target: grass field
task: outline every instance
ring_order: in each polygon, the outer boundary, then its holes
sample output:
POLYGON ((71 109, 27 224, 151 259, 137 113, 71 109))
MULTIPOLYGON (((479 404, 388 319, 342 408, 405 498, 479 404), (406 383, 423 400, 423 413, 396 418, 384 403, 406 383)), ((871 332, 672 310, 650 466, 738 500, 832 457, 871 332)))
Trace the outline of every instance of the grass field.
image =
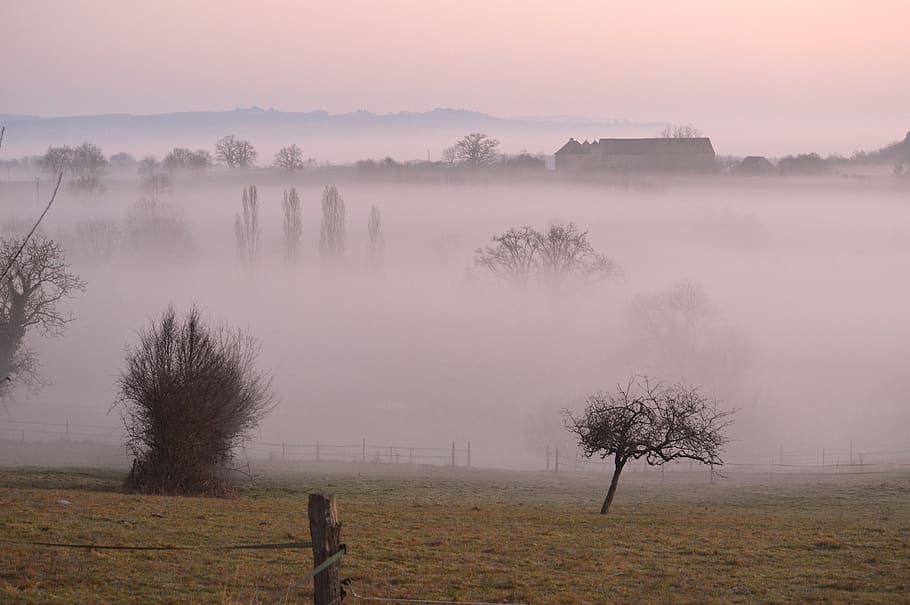
POLYGON ((315 490, 336 493, 349 554, 342 559, 342 577, 350 577, 360 595, 545 604, 617 603, 910 603, 910 475, 880 475, 803 479, 760 476, 707 482, 702 474, 690 480, 669 472, 664 483, 657 474, 626 473, 609 516, 596 515, 606 484, 604 476, 416 468, 386 472, 374 467, 322 464, 266 473, 267 478, 227 500, 122 495, 118 491, 123 475, 113 472, 2 470, 0 473, 0 603, 311 603, 310 585, 290 594, 288 589, 313 566, 309 550, 134 552, 62 549, 11 544, 18 541, 72 542, 114 545, 212 545, 309 540, 305 496, 315 490))

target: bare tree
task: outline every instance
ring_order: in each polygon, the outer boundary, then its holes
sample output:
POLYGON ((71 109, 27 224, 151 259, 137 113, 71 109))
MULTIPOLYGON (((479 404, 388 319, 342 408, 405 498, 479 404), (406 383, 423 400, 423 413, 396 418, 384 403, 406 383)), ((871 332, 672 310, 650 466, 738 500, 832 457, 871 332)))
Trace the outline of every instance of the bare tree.
POLYGON ((154 198, 143 198, 136 201, 128 213, 125 221, 122 240, 127 252, 139 259, 148 260, 183 261, 193 256, 198 249, 189 225, 180 207, 154 198))
POLYGON ((203 171, 212 164, 212 159, 211 155, 208 151, 201 149, 195 151, 185 148, 176 147, 166 155, 162 163, 165 168, 170 172, 186 171, 199 172, 203 171))
POLYGON ((273 165, 288 172, 293 172, 303 170, 304 164, 302 150, 295 144, 281 148, 275 155, 273 165))
POLYGON ((660 137, 663 138, 698 138, 702 136, 699 130, 690 124, 673 126, 667 125, 661 130, 660 137))
POLYGON ((215 145, 215 158, 223 163, 230 168, 248 168, 254 164, 258 154, 251 143, 246 140, 238 139, 236 135, 230 134, 218 140, 215 145))
POLYGON ((285 256, 289 261, 294 262, 298 260, 302 233, 301 204, 296 188, 292 188, 284 191, 283 208, 283 233, 285 252, 285 256))
POLYGON ((86 142, 74 148, 66 145, 58 147, 49 147, 40 162, 45 171, 55 175, 63 173, 68 176, 73 187, 87 191, 93 191, 99 189, 101 185, 101 178, 107 165, 107 161, 100 148, 93 143, 86 142))
POLYGON ((195 306, 181 321, 170 306, 157 321, 139 335, 139 345, 127 349, 125 370, 119 380, 119 395, 115 405, 120 408, 128 437, 126 445, 133 458, 132 469, 124 484, 127 491, 160 494, 223 495, 226 491, 223 473, 235 449, 275 404, 269 376, 256 368, 259 347, 256 339, 246 333, 206 324, 195 306))
POLYGON ((242 214, 238 213, 235 217, 234 231, 238 258, 242 261, 251 262, 257 259, 259 251, 260 232, 258 215, 259 211, 259 205, 257 189, 253 184, 243 189, 242 200, 242 214))
POLYGON ((345 204, 334 185, 325 188, 322 200, 322 219, 320 237, 320 252, 323 259, 329 261, 337 261, 344 254, 345 240, 345 204))
POLYGON ((368 220, 368 230, 370 246, 370 259, 373 266, 378 266, 381 264, 385 246, 384 237, 382 230, 380 211, 374 204, 371 208, 368 220))
POLYGON ((697 387, 693 388, 680 384, 669 386, 660 383, 652 384, 647 377, 632 377, 626 385, 617 385, 616 391, 611 393, 599 392, 587 396, 585 412, 577 417, 566 409, 568 431, 575 434, 586 458, 598 455, 603 459, 613 457, 614 469, 609 489, 600 511, 601 515, 607 513, 614 497, 621 472, 629 461, 644 458, 648 465, 660 465, 674 460, 687 459, 714 466, 723 465, 720 455, 726 442, 725 430, 731 423, 730 416, 732 412, 719 411, 715 400, 703 396, 697 387))
POLYGON ((538 261, 537 254, 540 243, 540 233, 528 226, 518 228, 512 228, 500 235, 494 235, 491 239, 494 245, 489 245, 483 248, 478 248, 475 252, 474 262, 476 266, 486 269, 496 277, 510 281, 520 286, 526 286, 536 274, 538 261))
POLYGON ((574 222, 562 225, 552 225, 544 234, 526 226, 518 229, 513 228, 503 234, 491 237, 493 244, 476 250, 474 260, 476 266, 484 268, 497 277, 506 279, 524 287, 532 280, 558 288, 570 277, 582 283, 618 275, 618 266, 607 257, 596 252, 587 240, 587 231, 579 231, 574 222))
POLYGON ((587 239, 587 231, 579 231, 576 225, 571 222, 567 224, 551 225, 546 233, 538 234, 538 262, 541 279, 552 286, 560 286, 566 278, 574 276, 583 281, 601 279, 613 276, 618 272, 615 263, 605 255, 595 252, 587 239))
POLYGON ((456 148, 455 146, 451 146, 444 149, 441 155, 442 161, 446 164, 450 166, 454 166, 456 162, 457 157, 456 148))
POLYGON ((76 275, 70 272, 62 249, 56 241, 40 236, 32 238, 0 238, 0 263, 8 268, 0 282, 0 394, 5 394, 8 387, 18 383, 28 386, 39 384, 36 372, 36 357, 25 345, 24 340, 29 331, 43 336, 57 336, 63 333, 67 324, 73 320, 73 316, 59 309, 58 304, 64 299, 85 288, 85 283, 76 275))
POLYGON ((497 154, 497 149, 499 141, 485 134, 479 133, 472 133, 467 135, 455 144, 455 158, 469 167, 474 168, 491 164, 495 161, 497 154))

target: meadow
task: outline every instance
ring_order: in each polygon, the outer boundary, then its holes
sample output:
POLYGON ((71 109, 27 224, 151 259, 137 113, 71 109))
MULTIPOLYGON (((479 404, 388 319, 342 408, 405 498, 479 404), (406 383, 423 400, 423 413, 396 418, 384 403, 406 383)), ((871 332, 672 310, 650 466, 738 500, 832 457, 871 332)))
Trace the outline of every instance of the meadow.
MULTIPOLYGON (((815 477, 755 476, 714 480, 686 473, 627 473, 609 515, 596 514, 606 486, 603 475, 568 474, 323 463, 268 469, 231 499, 141 496, 120 494, 121 471, 0 470, 0 603, 311 603, 311 584, 290 590, 313 564, 309 550, 133 552, 32 546, 24 542, 84 543, 105 545, 208 546, 309 540, 305 499, 312 490, 336 494, 348 551, 340 572, 361 596, 546 604, 681 603, 905 603, 910 589, 910 476, 902 473, 815 477)), ((349 594, 345 603, 361 602, 349 594)))

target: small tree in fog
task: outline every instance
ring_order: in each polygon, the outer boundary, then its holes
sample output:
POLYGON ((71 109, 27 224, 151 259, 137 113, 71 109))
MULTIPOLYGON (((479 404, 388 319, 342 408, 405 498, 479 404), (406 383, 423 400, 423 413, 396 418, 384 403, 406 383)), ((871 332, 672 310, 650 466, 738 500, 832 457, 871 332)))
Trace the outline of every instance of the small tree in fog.
POLYGON ((57 307, 64 299, 85 288, 85 284, 77 275, 70 272, 62 249, 57 242, 40 235, 25 241, 24 237, 0 238, 0 268, 8 268, 5 279, 0 285, 0 396, 7 394, 9 387, 19 384, 29 386, 40 385, 37 375, 37 358, 34 352, 26 346, 25 339, 29 332, 44 336, 60 336, 74 317, 57 307))
POLYGON ((162 163, 166 169, 170 172, 186 171, 199 172, 203 171, 212 164, 212 155, 207 151, 202 149, 195 151, 185 148, 175 148, 166 155, 162 163))
POLYGON ((298 259, 302 234, 301 203, 297 192, 294 187, 284 191, 283 207, 283 238, 286 258, 293 263, 298 259))
POLYGON ((384 251, 384 237, 382 232, 380 212, 378 208, 374 204, 371 208, 368 220, 368 230, 370 246, 370 260, 374 267, 381 264, 382 258, 384 251))
POLYGON ((281 148, 275 155, 273 163, 275 167, 280 168, 288 172, 303 170, 304 166, 302 151, 295 143, 291 145, 281 148))
POLYGON ((325 188, 322 200, 322 218, 320 236, 320 254, 325 261, 336 261, 343 255, 345 246, 345 204, 335 186, 325 188))
POLYGON ((557 288, 570 278, 580 282, 587 282, 614 276, 618 273, 618 266, 605 255, 596 252, 587 240, 587 232, 578 230, 577 225, 571 223, 551 225, 547 231, 542 233, 530 227, 513 228, 502 234, 491 237, 492 245, 476 249, 474 260, 475 265, 486 270, 496 277, 510 281, 521 286, 527 285, 532 279, 557 288))
POLYGON ((679 384, 670 386, 659 383, 652 384, 647 377, 634 377, 625 385, 618 385, 615 393, 598 392, 587 396, 585 411, 577 417, 566 409, 568 431, 575 434, 586 458, 598 455, 603 459, 613 457, 614 470, 608 492, 600 510, 601 515, 607 513, 614 497, 621 472, 629 461, 644 458, 649 465, 660 465, 674 460, 689 459, 713 466, 723 465, 720 455, 726 441, 725 430, 731 423, 730 412, 719 411, 715 400, 703 396, 698 389, 679 384))
POLYGON ((44 170, 54 175, 62 173, 69 177, 71 186, 86 191, 93 191, 101 188, 101 178, 107 166, 107 161, 99 146, 89 142, 85 142, 74 148, 65 145, 60 147, 49 147, 40 162, 44 170))
POLYGON ((134 257, 145 260, 184 261, 197 253, 197 246, 188 223, 180 207, 154 198, 142 198, 133 204, 126 217, 123 233, 123 244, 134 257))
POLYGON ((248 168, 254 164, 258 154, 251 143, 246 140, 238 139, 236 135, 230 134, 218 140, 215 145, 215 158, 223 163, 230 168, 248 168))
POLYGON ((499 145, 499 141, 482 133, 472 133, 467 135, 455 144, 455 158, 468 167, 474 168, 491 164, 494 162, 497 156, 497 148, 499 145))
POLYGON ((444 163, 450 166, 454 166, 456 162, 457 158, 457 151, 455 146, 451 146, 446 148, 442 151, 441 158, 444 163))
POLYGON ((258 257, 259 248, 260 232, 258 215, 259 211, 259 205, 257 189, 253 184, 243 189, 242 200, 242 214, 238 213, 235 217, 235 222, 234 226, 236 246, 238 257, 241 261, 252 262, 258 257))
POLYGON ((125 369, 119 380, 119 396, 116 405, 120 407, 128 438, 126 445, 133 458, 132 468, 125 482, 126 491, 152 494, 223 495, 227 489, 222 475, 235 449, 274 405, 269 376, 255 368, 259 349, 257 340, 244 332, 212 326, 204 322, 198 309, 194 308, 181 320, 170 306, 157 321, 140 333, 138 346, 127 348, 125 369))

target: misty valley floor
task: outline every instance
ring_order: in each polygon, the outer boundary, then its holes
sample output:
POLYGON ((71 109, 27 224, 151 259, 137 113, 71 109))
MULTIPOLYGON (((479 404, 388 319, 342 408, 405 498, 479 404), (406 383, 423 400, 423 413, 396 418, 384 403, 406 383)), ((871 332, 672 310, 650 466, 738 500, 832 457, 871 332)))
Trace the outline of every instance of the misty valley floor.
POLYGON ((704 476, 641 474, 624 475, 612 512, 604 517, 596 514, 606 486, 604 476, 413 468, 389 472, 379 466, 315 464, 292 469, 264 469, 264 478, 231 500, 134 496, 117 493, 123 477, 119 472, 0 470, 0 599, 4 603, 119 603, 124 602, 311 603, 310 584, 290 595, 289 589, 312 565, 309 551, 173 552, 132 552, 60 549, 13 544, 28 541, 130 545, 214 545, 309 540, 305 496, 314 490, 336 493, 349 554, 342 559, 342 577, 350 577, 359 595, 523 603, 906 603, 910 586, 910 478, 907 474, 789 479, 759 475, 706 482, 704 476))

